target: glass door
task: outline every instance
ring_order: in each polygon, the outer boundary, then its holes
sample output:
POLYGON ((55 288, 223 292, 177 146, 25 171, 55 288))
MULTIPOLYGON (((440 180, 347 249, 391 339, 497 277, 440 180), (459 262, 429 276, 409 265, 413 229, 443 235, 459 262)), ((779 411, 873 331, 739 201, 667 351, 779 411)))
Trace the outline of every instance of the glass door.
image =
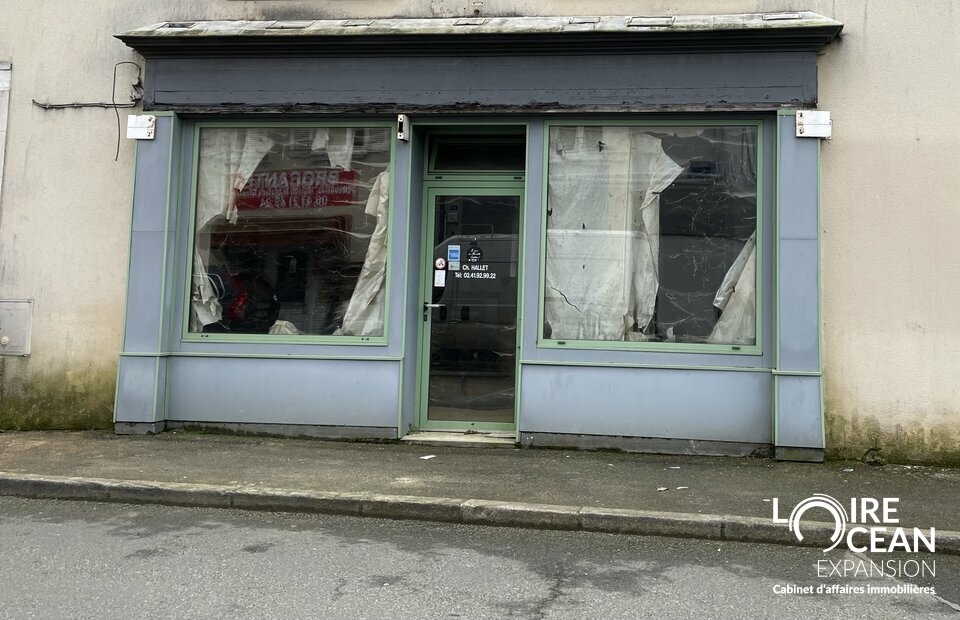
POLYGON ((517 353, 517 309, 519 270, 520 215, 522 204, 522 189, 518 187, 431 187, 427 193, 425 273, 422 301, 421 384, 420 428, 451 429, 513 430, 515 415, 515 388, 517 353))

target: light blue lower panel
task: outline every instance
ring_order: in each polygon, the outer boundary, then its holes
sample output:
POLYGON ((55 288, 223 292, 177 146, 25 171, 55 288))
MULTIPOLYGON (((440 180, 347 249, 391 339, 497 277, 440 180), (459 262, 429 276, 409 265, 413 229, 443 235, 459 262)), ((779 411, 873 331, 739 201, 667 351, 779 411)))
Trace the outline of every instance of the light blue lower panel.
POLYGON ((161 345, 158 340, 162 314, 161 290, 160 283, 163 279, 164 249, 164 232, 141 232, 133 231, 131 239, 124 344, 124 352, 153 352, 159 350, 161 345))
POLYGON ((349 426, 397 427, 400 364, 394 361, 358 360, 325 360, 189 357, 175 357, 170 359, 168 394, 168 419, 180 421, 349 426))
POLYGON ((779 323, 780 345, 779 370, 818 371, 820 366, 819 350, 818 277, 818 247, 816 239, 782 239, 780 243, 780 282, 787 283, 779 288, 779 323))
POLYGON ((714 371, 610 367, 522 365, 522 374, 519 425, 522 432, 561 433, 705 440, 760 443, 772 443, 771 375, 758 372, 714 371))
POLYGON ((823 422, 821 408, 821 378, 814 376, 777 376, 777 431, 776 446, 824 449, 823 422))
POLYGON ((121 357, 119 364, 117 396, 115 406, 115 422, 126 423, 150 423, 158 420, 157 404, 155 400, 157 379, 158 363, 163 363, 156 357, 143 356, 145 357, 121 357))

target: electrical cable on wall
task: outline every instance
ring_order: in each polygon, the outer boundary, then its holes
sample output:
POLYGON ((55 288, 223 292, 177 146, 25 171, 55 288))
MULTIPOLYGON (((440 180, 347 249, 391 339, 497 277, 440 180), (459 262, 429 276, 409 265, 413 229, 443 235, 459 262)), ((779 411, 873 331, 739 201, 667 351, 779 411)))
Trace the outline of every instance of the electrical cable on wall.
POLYGON ((96 108, 113 109, 116 115, 117 129, 117 136, 115 162, 119 160, 119 155, 121 135, 121 122, 119 112, 119 108, 135 108, 142 99, 143 94, 142 77, 142 67, 137 63, 130 61, 121 61, 114 64, 111 102, 82 102, 60 103, 45 103, 32 99, 32 103, 37 107, 47 110, 77 108, 96 108), (120 65, 134 65, 138 71, 137 77, 133 84, 133 90, 130 97, 131 101, 127 103, 116 103, 116 95, 117 73, 120 65))

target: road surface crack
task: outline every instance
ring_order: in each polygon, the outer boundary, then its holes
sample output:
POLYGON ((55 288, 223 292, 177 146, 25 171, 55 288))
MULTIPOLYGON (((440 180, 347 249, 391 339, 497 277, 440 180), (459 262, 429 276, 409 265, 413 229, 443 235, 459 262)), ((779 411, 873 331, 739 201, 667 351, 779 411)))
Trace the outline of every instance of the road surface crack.
POLYGON ((539 618, 545 618, 548 610, 560 597, 564 595, 563 589, 563 585, 565 578, 564 572, 561 568, 553 576, 554 581, 548 589, 547 594, 536 606, 533 611, 534 617, 539 618))

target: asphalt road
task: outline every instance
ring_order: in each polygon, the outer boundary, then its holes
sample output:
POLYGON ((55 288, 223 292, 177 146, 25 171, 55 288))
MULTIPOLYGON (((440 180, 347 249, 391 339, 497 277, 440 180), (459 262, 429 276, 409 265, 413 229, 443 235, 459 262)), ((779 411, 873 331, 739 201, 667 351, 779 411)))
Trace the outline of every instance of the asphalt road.
MULTIPOLYGON (((938 594, 775 594, 774 588, 789 585, 898 585, 892 578, 822 579, 816 576, 816 562, 825 558, 820 550, 762 545, 450 525, 325 516, 30 500, 0 498, 0 618, 500 618, 632 618, 650 616, 661 618, 853 618, 960 617, 960 557, 936 556, 936 577, 911 581, 936 588, 938 594)), ((831 559, 856 559, 851 555, 831 555, 831 559)))

